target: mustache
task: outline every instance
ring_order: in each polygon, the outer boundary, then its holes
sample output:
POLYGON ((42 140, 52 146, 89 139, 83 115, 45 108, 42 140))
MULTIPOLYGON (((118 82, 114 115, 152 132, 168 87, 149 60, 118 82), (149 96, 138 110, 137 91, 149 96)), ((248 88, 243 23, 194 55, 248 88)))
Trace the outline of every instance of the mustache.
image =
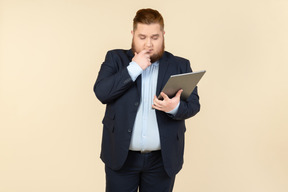
MULTIPOLYGON (((155 53, 151 56, 150 55, 151 63, 153 63, 157 61, 162 58, 163 55, 165 51, 165 45, 164 41, 163 41, 161 49, 157 52, 155 53)), ((134 38, 132 39, 131 48, 134 54, 135 52, 138 53, 141 51, 137 52, 136 47, 134 40, 134 38)), ((150 53, 149 51, 148 53, 150 53)))

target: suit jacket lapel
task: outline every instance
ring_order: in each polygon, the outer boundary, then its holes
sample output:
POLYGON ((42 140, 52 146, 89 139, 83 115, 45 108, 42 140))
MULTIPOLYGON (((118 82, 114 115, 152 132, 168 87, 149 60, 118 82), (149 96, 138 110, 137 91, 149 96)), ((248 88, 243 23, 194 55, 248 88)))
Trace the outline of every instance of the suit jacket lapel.
MULTIPOLYGON (((156 96, 158 96, 163 88, 165 84, 169 78, 171 76, 167 76, 167 69, 169 68, 170 62, 169 64, 167 57, 167 53, 166 55, 165 51, 162 57, 159 61, 159 67, 157 83, 156 94, 156 96)), ((138 92, 141 98, 141 93, 142 79, 140 74, 136 80, 136 84, 138 91, 138 92)), ((134 54, 131 49, 128 51, 129 60, 132 61, 132 59, 134 56, 134 54)))
POLYGON ((170 62, 169 64, 165 51, 163 55, 163 56, 159 61, 159 68, 157 84, 156 95, 157 96, 159 95, 165 84, 170 76, 167 77, 166 72, 167 74, 167 69, 169 68, 170 62))
POLYGON ((141 88, 142 84, 141 84, 142 82, 141 78, 142 80, 141 75, 139 75, 136 80, 136 84, 138 91, 138 92, 141 98, 141 88))

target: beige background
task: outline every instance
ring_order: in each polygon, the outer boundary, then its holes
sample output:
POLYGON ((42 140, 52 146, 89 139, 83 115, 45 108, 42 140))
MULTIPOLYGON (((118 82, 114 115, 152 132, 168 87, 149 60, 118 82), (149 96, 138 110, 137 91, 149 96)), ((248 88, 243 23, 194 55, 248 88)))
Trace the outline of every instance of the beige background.
POLYGON ((105 184, 103 164, 99 158, 102 127, 101 121, 105 107, 95 98, 92 88, 102 62, 108 50, 116 48, 130 49, 132 21, 137 9, 149 7, 156 8, 163 14, 166 25, 166 48, 175 54, 189 59, 194 70, 206 69, 207 73, 199 84, 199 91, 202 105, 201 112, 195 117, 187 121, 185 160, 184 169, 178 174, 174 192, 288 192, 288 123, 287 119, 288 97, 288 80, 287 76, 288 64, 288 0, 223 0, 145 1, 58 0, 53 1, 21 0, 2 0, 0 6, 0 168, 0 192, 93 192, 104 191, 105 184))

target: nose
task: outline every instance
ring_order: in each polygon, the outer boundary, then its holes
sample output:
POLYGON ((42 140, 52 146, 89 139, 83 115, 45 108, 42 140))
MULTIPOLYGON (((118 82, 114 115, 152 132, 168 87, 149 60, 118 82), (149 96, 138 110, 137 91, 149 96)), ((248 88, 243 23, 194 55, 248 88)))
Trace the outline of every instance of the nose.
POLYGON ((146 45, 147 47, 151 47, 152 45, 151 39, 149 38, 147 38, 146 45))

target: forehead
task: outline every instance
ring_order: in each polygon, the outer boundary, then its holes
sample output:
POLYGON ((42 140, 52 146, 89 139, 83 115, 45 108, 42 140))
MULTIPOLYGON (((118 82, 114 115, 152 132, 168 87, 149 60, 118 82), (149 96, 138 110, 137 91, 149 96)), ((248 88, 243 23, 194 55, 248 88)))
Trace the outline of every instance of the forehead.
POLYGON ((134 32, 138 34, 158 34, 162 32, 160 24, 156 23, 150 24, 145 24, 139 23, 138 22, 137 27, 134 32))

